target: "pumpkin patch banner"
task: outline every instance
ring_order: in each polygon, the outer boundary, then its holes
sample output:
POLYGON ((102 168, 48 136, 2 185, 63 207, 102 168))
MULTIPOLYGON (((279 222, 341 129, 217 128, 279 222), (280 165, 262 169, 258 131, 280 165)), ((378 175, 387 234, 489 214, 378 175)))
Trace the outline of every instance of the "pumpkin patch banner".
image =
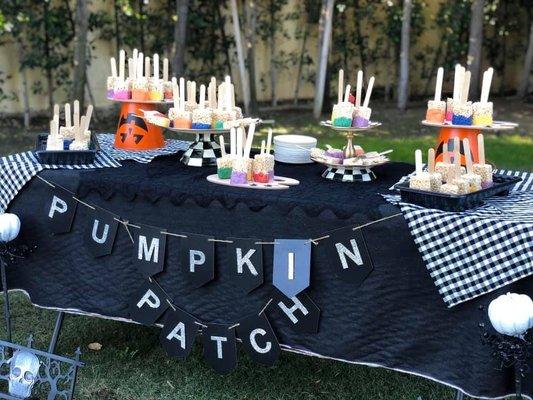
POLYGON ((279 358, 280 346, 265 311, 269 305, 293 331, 304 334, 313 334, 319 331, 321 310, 307 293, 311 280, 311 260, 314 247, 328 255, 333 271, 341 278, 359 286, 373 270, 372 260, 367 248, 362 227, 348 227, 331 232, 316 239, 275 239, 271 241, 253 238, 221 238, 184 232, 169 232, 166 228, 132 223, 118 217, 109 211, 78 200, 71 192, 54 186, 46 203, 45 214, 52 234, 70 232, 76 213, 78 202, 90 209, 85 220, 84 241, 90 254, 96 257, 112 256, 115 241, 120 224, 125 228, 132 242, 132 260, 144 282, 134 294, 129 302, 129 314, 133 321, 150 326, 156 324, 162 327, 160 342, 167 354, 172 357, 185 358, 190 354, 197 336, 201 331, 205 360, 217 373, 229 373, 237 363, 236 340, 237 333, 251 359, 258 363, 271 366, 279 358), (158 283, 155 276, 165 270, 167 238, 170 234, 179 241, 179 266, 185 275, 187 284, 193 289, 216 283, 215 261, 216 257, 215 242, 222 243, 225 248, 225 261, 236 290, 246 295, 260 288, 264 283, 263 245, 273 245, 273 267, 271 300, 256 314, 243 316, 241 320, 228 323, 205 323, 186 310, 186 304, 178 306, 158 283))

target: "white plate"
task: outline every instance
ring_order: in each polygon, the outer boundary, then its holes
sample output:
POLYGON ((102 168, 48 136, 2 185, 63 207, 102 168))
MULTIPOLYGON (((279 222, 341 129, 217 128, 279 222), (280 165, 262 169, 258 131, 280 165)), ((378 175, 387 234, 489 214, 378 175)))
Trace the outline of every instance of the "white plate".
POLYGON ((208 175, 207 179, 209 182, 221 185, 249 189, 272 190, 283 190, 288 189, 292 186, 299 185, 299 181, 295 179, 285 177, 275 176, 273 182, 269 183, 265 183, 249 182, 245 184, 234 185, 230 183, 230 179, 219 179, 218 174, 208 175))
POLYGON ((331 121, 323 121, 319 124, 338 131, 350 132, 363 131, 372 129, 378 127, 382 125, 381 122, 377 122, 371 121, 369 122, 369 126, 365 128, 351 127, 338 127, 333 125, 331 121))
POLYGON ((454 128, 463 129, 482 130, 490 131, 503 130, 511 130, 519 126, 517 123, 503 121, 493 121, 493 124, 490 126, 466 125, 454 125, 450 123, 440 123, 430 122, 426 120, 421 121, 422 125, 434 127, 445 128, 454 128))

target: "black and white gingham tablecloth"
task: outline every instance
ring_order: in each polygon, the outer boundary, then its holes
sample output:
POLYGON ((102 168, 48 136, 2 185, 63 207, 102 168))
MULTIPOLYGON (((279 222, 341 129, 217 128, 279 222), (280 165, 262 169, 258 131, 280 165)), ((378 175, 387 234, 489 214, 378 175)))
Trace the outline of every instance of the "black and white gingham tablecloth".
MULTIPOLYGON (((533 173, 497 170, 498 174, 521 177, 522 181, 516 184, 509 196, 489 198, 482 207, 462 212, 448 212, 432 209, 428 209, 415 205, 401 202, 398 195, 387 194, 383 195, 389 202, 399 205, 403 213, 419 251, 438 290, 447 306, 451 307, 496 289, 533 274, 533 173)), ((410 178, 406 176, 398 182, 404 182, 410 178)))
POLYGON ((133 160, 140 163, 149 163, 156 157, 163 155, 168 155, 187 150, 191 142, 187 141, 171 139, 166 139, 164 148, 154 150, 136 151, 128 151, 114 148, 114 142, 115 136, 111 134, 99 134, 98 139, 101 149, 107 153, 117 161, 129 160, 133 160))
POLYGON ((45 169, 88 169, 112 167, 117 167, 121 166, 120 161, 125 160, 133 160, 142 163, 148 163, 158 156, 172 154, 188 148, 190 142, 179 140, 168 139, 164 148, 155 150, 134 152, 116 149, 113 147, 114 139, 114 135, 110 134, 99 134, 98 139, 101 150, 97 154, 94 164, 78 165, 54 165, 42 164, 33 152, 29 151, 0 158, 0 213, 5 212, 8 206, 22 188, 36 175, 41 171, 45 169))

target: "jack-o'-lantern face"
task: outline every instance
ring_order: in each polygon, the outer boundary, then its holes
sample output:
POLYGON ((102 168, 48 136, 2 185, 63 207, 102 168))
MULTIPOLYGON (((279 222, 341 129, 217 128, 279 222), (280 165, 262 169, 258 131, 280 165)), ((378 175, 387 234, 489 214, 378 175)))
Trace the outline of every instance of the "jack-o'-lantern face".
POLYGON ((148 104, 122 103, 121 112, 115 138, 114 146, 121 149, 133 151, 151 150, 164 147, 165 143, 162 129, 160 127, 147 123, 145 119, 141 116, 143 111, 147 109, 152 110, 156 108, 148 104))
POLYGON ((438 146, 435 150, 435 157, 436 161, 443 161, 443 151, 444 143, 447 143, 448 149, 449 160, 453 160, 454 154, 454 137, 458 137, 461 139, 459 151, 461 158, 461 164, 466 166, 466 160, 463 143, 462 139, 467 138, 469 139, 470 147, 470 156, 474 163, 478 161, 477 138, 478 130, 466 129, 459 131, 453 128, 443 128, 440 133, 438 146))
POLYGON ((120 137, 120 141, 125 144, 128 143, 133 146, 137 146, 145 137, 148 132, 148 128, 144 119, 132 113, 130 113, 125 117, 121 115, 117 132, 120 137))

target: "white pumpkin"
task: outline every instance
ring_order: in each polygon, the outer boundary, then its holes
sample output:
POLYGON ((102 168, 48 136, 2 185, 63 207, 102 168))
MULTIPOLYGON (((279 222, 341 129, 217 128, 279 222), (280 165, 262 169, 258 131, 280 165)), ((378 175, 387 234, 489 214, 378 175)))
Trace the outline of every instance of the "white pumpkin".
POLYGON ((13 240, 18 236, 20 229, 20 224, 21 226, 20 220, 17 215, 8 213, 0 214, 0 242, 9 242, 13 240))
POLYGON ((488 315, 492 325, 498 333, 516 337, 520 337, 529 329, 533 328, 533 302, 530 297, 524 294, 508 293, 498 297, 491 302, 488 309, 488 315))

